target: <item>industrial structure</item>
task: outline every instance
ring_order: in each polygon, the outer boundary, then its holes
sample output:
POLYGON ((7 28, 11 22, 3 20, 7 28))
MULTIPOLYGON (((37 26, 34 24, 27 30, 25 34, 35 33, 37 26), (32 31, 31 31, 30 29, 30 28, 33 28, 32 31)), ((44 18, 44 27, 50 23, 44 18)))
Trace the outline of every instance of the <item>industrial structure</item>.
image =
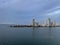
POLYGON ((36 22, 34 18, 33 19, 32 23, 33 22, 32 26, 33 24, 33 28, 35 26, 40 26, 39 22, 36 22))
POLYGON ((52 26, 56 26, 56 22, 51 20, 49 17, 48 20, 46 23, 47 25, 45 26, 51 27, 52 26))
POLYGON ((33 19, 33 24, 31 25, 35 26, 35 19, 33 19))
POLYGON ((60 25, 57 25, 56 21, 53 21, 49 18, 46 20, 44 24, 40 24, 39 22, 35 21, 34 17, 32 20, 32 24, 30 25, 19 25, 9 26, 12 27, 60 27, 60 25))
POLYGON ((47 21, 45 21, 44 25, 40 25, 38 21, 37 23, 34 18, 33 20, 32 23, 33 21, 33 26, 42 26, 49 27, 56 26, 56 22, 51 20, 49 17, 47 21))

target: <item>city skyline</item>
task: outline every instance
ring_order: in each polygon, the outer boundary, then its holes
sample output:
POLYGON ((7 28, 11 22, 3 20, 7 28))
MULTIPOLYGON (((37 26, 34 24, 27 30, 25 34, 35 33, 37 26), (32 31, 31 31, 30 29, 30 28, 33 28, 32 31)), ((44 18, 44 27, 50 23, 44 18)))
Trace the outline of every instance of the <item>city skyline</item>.
POLYGON ((42 25, 39 21, 38 23, 33 17, 32 24, 34 26, 40 26, 38 25, 43 26, 56 26, 60 24, 56 24, 58 23, 54 20, 51 20, 51 18, 47 18, 49 19, 45 20, 45 23, 44 21, 42 25))
POLYGON ((36 20, 43 24, 44 21, 50 17, 51 19, 57 21, 55 22, 60 23, 60 19, 59 21, 60 17, 60 0, 0 0, 0 24, 31 24, 32 22, 33 17, 35 17, 36 20))

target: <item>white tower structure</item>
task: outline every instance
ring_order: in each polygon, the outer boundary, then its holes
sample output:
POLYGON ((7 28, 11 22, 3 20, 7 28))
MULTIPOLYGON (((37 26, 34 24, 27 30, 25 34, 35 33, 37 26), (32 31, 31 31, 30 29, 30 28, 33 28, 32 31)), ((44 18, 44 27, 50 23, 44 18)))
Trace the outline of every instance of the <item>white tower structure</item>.
POLYGON ((53 26, 56 26, 56 21, 54 21, 53 24, 53 26))
POLYGON ((50 18, 48 18, 48 26, 52 26, 52 23, 50 18))
POLYGON ((32 24, 33 22, 33 26, 35 26, 35 20, 34 18, 32 24))
POLYGON ((48 21, 46 20, 44 24, 44 26, 48 26, 48 21))

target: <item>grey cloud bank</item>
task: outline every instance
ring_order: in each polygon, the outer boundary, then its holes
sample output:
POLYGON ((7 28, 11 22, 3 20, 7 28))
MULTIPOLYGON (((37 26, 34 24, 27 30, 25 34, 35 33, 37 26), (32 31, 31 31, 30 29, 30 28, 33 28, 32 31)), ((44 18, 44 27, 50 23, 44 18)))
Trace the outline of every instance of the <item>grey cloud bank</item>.
POLYGON ((49 17, 54 18, 56 18, 57 21, 60 22, 59 20, 60 14, 60 0, 0 0, 0 23, 10 23, 23 24, 27 24, 31 23, 32 18, 35 17, 37 19, 41 19, 39 21, 43 22, 41 21, 49 17), (25 22, 27 23, 24 23, 25 22))

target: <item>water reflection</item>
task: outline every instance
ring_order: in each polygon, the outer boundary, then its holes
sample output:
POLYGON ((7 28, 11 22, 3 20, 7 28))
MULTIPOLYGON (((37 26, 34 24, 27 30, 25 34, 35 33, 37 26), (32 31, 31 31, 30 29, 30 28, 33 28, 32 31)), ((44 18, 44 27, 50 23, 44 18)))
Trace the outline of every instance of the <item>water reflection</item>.
POLYGON ((49 28, 44 29, 46 28, 32 28, 32 34, 33 44, 37 44, 46 45, 50 45, 54 44, 54 41, 55 37, 54 37, 52 29, 56 29, 51 27, 49 28), (37 29, 37 30, 36 31, 36 29, 37 29))
POLYGON ((31 44, 36 45, 37 41, 36 43, 36 37, 35 39, 36 34, 35 36, 36 32, 35 28, 36 29, 37 28, 33 27, 32 30, 32 39, 33 43, 31 44))
POLYGON ((47 27, 45 27, 41 28, 43 27, 38 28, 32 27, 34 28, 7 28, 3 29, 5 28, 0 28, 1 29, 0 32, 0 45, 26 45, 24 44, 29 45, 29 44, 32 45, 55 45, 60 44, 59 41, 60 43, 60 34, 59 36, 60 32, 60 28, 56 28, 50 27, 51 28, 47 27))
POLYGON ((35 28, 33 26, 32 31, 32 38, 34 42, 35 39, 35 28))

